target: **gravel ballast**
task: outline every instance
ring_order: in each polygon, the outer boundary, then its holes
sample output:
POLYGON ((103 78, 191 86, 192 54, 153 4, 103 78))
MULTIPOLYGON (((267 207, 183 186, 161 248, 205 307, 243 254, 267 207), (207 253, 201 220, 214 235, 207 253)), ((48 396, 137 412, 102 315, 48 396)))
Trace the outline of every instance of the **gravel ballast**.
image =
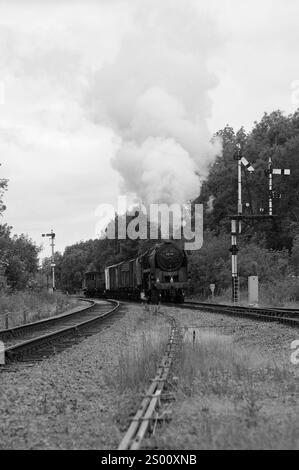
MULTIPOLYGON (((134 388, 135 376, 131 377, 131 390, 120 390, 117 381, 119 377, 120 353, 124 364, 134 359, 139 368, 143 363, 137 363, 138 357, 130 354, 136 352, 141 336, 143 348, 144 332, 165 329, 163 341, 167 339, 168 326, 163 324, 163 317, 156 315, 153 308, 131 304, 122 307, 122 312, 111 323, 104 325, 101 331, 56 355, 34 364, 17 364, 0 373, 0 449, 116 449, 128 426, 130 417, 134 416, 141 400, 142 390, 134 388), (147 329, 143 328, 147 316, 147 329)), ((212 313, 184 310, 174 307, 160 307, 161 312, 165 310, 178 318, 185 332, 185 342, 193 337, 193 329, 196 329, 196 341, 211 333, 230 340, 236 349, 249 354, 256 353, 259 361, 269 360, 285 371, 287 378, 280 383, 275 380, 272 390, 271 377, 265 376, 265 393, 258 382, 260 396, 256 402, 262 407, 257 413, 257 419, 261 418, 273 424, 275 432, 285 432, 284 417, 290 412, 295 420, 298 415, 298 388, 299 366, 292 365, 290 361, 292 341, 299 339, 298 330, 280 324, 259 322, 212 313)), ((216 399, 210 391, 216 378, 212 378, 210 383, 198 384, 192 393, 179 383, 177 401, 173 407, 174 419, 166 429, 158 431, 156 437, 150 445, 161 449, 238 447, 239 443, 228 443, 223 436, 229 436, 227 419, 228 413, 231 426, 236 426, 236 420, 243 420, 243 412, 230 411, 231 392, 216 399), (219 431, 219 441, 215 442, 199 427, 202 423, 219 431)), ((241 447, 250 448, 255 447, 258 424, 251 424, 246 421, 245 434, 241 447)), ((254 364, 254 375, 263 371, 259 366, 254 364)), ((225 382, 225 388, 229 390, 230 382, 225 382)), ((241 386, 236 381, 235 392, 241 386)), ((145 390, 150 374, 143 385, 145 390)), ((289 436, 285 443, 285 447, 289 446, 289 436)), ((278 437, 279 443, 285 438, 278 437)), ((260 447, 268 447, 266 442, 260 447)))
POLYGON ((0 372, 1 389, 0 412, 0 449, 116 449, 129 422, 128 415, 134 413, 139 400, 130 396, 122 397, 111 379, 118 366, 120 352, 129 348, 145 314, 145 308, 138 305, 122 306, 125 315, 120 316, 101 332, 87 338, 80 343, 56 355, 30 366, 20 363, 11 370, 0 372))
POLYGON ((180 318, 184 333, 184 341, 178 371, 178 380, 177 399, 172 408, 172 420, 169 425, 159 429, 155 436, 147 444, 150 448, 169 449, 206 449, 210 450, 245 449, 299 449, 299 383, 299 364, 292 363, 291 358, 292 353, 291 344, 299 338, 298 329, 272 322, 263 322, 207 312, 169 308, 169 312, 180 318))

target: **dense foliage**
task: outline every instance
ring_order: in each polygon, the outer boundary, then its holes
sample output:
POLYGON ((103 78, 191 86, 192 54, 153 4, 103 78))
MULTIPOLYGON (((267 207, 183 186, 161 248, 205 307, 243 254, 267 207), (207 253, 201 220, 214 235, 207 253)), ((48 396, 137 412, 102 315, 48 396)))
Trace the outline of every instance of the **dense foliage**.
MULTIPOLYGON (((3 202, 3 196, 7 188, 7 183, 9 182, 5 179, 0 179, 0 216, 1 216, 3 212, 6 208, 6 207, 3 202)), ((1 163, 0 165, 1 167, 1 163)))
MULTIPOLYGON (((11 234, 12 227, 10 227, 6 224, 0 225, 0 288, 15 290, 20 290, 34 284, 36 275, 38 271, 38 256, 40 249, 29 237, 23 234, 19 236, 11 234)), ((0 217, 6 208, 3 202, 3 196, 7 188, 7 179, 0 179, 0 217)))
POLYGON ((261 214, 261 209, 265 214, 268 210, 268 183, 264 172, 267 168, 268 159, 271 155, 274 168, 282 169, 287 168, 291 170, 291 176, 274 176, 274 190, 279 199, 274 199, 274 213, 278 216, 274 224, 267 222, 252 223, 247 230, 248 235, 257 235, 265 240, 268 248, 280 250, 284 248, 291 250, 294 237, 298 234, 299 228, 299 119, 299 111, 289 116, 284 116, 279 110, 269 115, 265 114, 261 121, 255 125, 252 131, 247 135, 243 128, 236 132, 229 126, 216 134, 222 137, 223 145, 223 154, 211 165, 209 175, 203 186, 197 202, 203 202, 208 209, 208 203, 212 201, 213 210, 206 213, 205 222, 206 227, 215 230, 218 234, 221 229, 230 231, 229 216, 236 213, 237 191, 237 171, 234 156, 237 144, 241 145, 243 156, 255 167, 255 172, 250 176, 243 166, 243 196, 244 202, 249 204, 247 214, 261 214))
MULTIPOLYGON (((91 240, 84 242, 80 242, 66 248, 64 254, 57 253, 55 257, 56 271, 57 287, 69 292, 73 292, 81 289, 83 281, 84 275, 88 268, 99 270, 103 269, 105 266, 117 263, 125 259, 130 259, 145 251, 149 246, 153 245, 156 241, 134 240, 110 240, 106 238, 102 239, 91 240)), ((43 261, 42 272, 49 278, 51 274, 51 260, 48 258, 43 261)))
POLYGON ((5 277, 5 281, 10 288, 14 290, 20 290, 34 284, 34 280, 38 270, 38 255, 41 249, 27 236, 23 234, 19 236, 11 234, 11 228, 6 225, 0 225, 0 242, 1 264, 2 272, 5 277))

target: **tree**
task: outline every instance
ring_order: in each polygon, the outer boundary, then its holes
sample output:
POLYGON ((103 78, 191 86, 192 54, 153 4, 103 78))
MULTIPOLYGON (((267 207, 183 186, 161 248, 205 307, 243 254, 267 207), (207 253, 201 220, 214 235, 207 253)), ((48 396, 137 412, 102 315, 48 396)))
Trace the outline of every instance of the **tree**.
MULTIPOLYGON (((40 274, 39 283, 44 287, 50 288, 52 285, 52 257, 48 257, 43 259, 42 263, 42 267, 40 270, 40 274)), ((61 281, 61 277, 62 263, 63 257, 60 252, 56 252, 54 255, 55 270, 55 274, 56 288, 59 289, 63 288, 61 281)))
POLYGON ((229 246, 230 240, 229 235, 223 232, 220 234, 209 230, 204 231, 204 241, 203 246, 200 250, 192 252, 189 258, 189 268, 191 280, 193 286, 194 292, 198 293, 204 297, 209 295, 209 286, 212 282, 216 284, 216 293, 219 293, 222 289, 226 289, 230 285, 231 279, 231 273, 229 269, 229 257, 230 259, 229 246))
POLYGON ((87 246, 80 246, 80 243, 71 247, 67 247, 65 251, 61 265, 61 284, 64 289, 70 292, 75 291, 81 289, 85 272, 89 263, 90 263, 88 253, 87 246))
POLYGON ((11 236, 11 228, 5 224, 0 226, 0 244, 1 262, 4 267, 8 285, 14 290, 24 289, 35 276, 38 270, 38 255, 41 249, 27 236, 23 234, 19 236, 15 235, 11 236))
POLYGON ((265 238, 267 247, 278 250, 286 248, 290 251, 292 246, 292 240, 299 232, 299 112, 285 117, 279 110, 269 114, 265 113, 260 122, 256 122, 252 131, 247 135, 242 127, 236 134, 231 127, 227 126, 215 135, 222 138, 223 148, 223 154, 212 163, 207 180, 203 183, 200 195, 196 202, 204 203, 205 211, 205 227, 219 234, 222 229, 230 232, 230 221, 229 216, 236 213, 237 193, 237 170, 234 154, 237 143, 242 146, 243 156, 254 165, 255 171, 253 175, 249 176, 246 169, 242 167, 243 175, 243 201, 250 204, 249 213, 259 214, 261 209, 267 213, 269 196, 268 189, 268 181, 265 175, 265 169, 267 169, 269 156, 273 159, 274 168, 289 168, 292 176, 274 176, 274 189, 278 197, 281 193, 281 198, 274 199, 274 213, 278 216, 274 223, 252 222, 246 233, 253 235, 258 232, 265 238), (208 210, 209 201, 213 200, 213 210, 208 210))
POLYGON ((293 243, 293 245, 291 257, 291 265, 293 266, 296 276, 299 276, 299 235, 297 235, 294 240, 293 243))

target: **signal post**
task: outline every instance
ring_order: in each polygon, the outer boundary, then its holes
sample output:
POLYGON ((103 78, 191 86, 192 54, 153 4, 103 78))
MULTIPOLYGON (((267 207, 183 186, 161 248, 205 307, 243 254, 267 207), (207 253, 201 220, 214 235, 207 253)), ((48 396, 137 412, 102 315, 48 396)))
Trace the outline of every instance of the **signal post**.
POLYGON ((51 261, 52 279, 52 289, 54 293, 56 289, 55 272, 55 266, 56 268, 55 259, 55 240, 56 234, 51 229, 51 233, 46 234, 42 234, 42 237, 46 237, 50 238, 51 250, 52 250, 51 255, 51 261))
POLYGON ((239 303, 239 287, 238 264, 238 258, 237 235, 241 233, 242 221, 259 220, 270 220, 274 218, 273 211, 273 199, 282 197, 273 191, 273 175, 290 176, 290 169, 273 169, 272 160, 271 155, 269 158, 268 167, 265 171, 265 176, 268 176, 269 193, 268 214, 250 215, 243 215, 242 192, 242 164, 251 174, 255 171, 253 167, 242 155, 242 148, 239 144, 235 153, 234 158, 238 163, 238 190, 237 211, 237 215, 231 217, 231 247, 230 249, 232 257, 232 303, 239 303))

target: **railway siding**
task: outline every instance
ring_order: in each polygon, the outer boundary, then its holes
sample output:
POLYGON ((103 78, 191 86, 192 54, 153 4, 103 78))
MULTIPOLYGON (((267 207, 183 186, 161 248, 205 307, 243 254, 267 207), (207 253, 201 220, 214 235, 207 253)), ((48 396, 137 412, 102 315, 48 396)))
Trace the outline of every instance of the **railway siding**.
POLYGON ((296 309, 286 309, 259 307, 261 308, 251 307, 245 307, 237 305, 228 305, 198 302, 186 302, 180 307, 183 309, 187 309, 217 313, 229 315, 242 318, 246 318, 268 322, 276 322, 295 327, 299 327, 299 311, 296 309))
POLYGON ((170 383, 170 373, 179 349, 181 345, 181 335, 180 322, 175 317, 163 312, 167 319, 171 325, 171 330, 169 340, 165 351, 155 376, 151 381, 151 383, 144 396, 136 415, 132 419, 128 430, 120 443, 118 450, 137 450, 141 448, 144 438, 150 433, 154 432, 157 423, 163 415, 161 413, 161 408, 163 408, 162 401, 165 397, 165 389, 170 383))
POLYGON ((298 431, 299 403, 299 367, 291 364, 291 343, 298 338, 298 330, 288 325, 284 325, 274 322, 263 322, 197 310, 169 307, 167 311, 181 320, 185 336, 181 359, 178 369, 178 383, 177 400, 172 407, 172 420, 167 427, 158 429, 155 436, 145 443, 146 447, 172 450, 179 449, 299 449, 298 431))

